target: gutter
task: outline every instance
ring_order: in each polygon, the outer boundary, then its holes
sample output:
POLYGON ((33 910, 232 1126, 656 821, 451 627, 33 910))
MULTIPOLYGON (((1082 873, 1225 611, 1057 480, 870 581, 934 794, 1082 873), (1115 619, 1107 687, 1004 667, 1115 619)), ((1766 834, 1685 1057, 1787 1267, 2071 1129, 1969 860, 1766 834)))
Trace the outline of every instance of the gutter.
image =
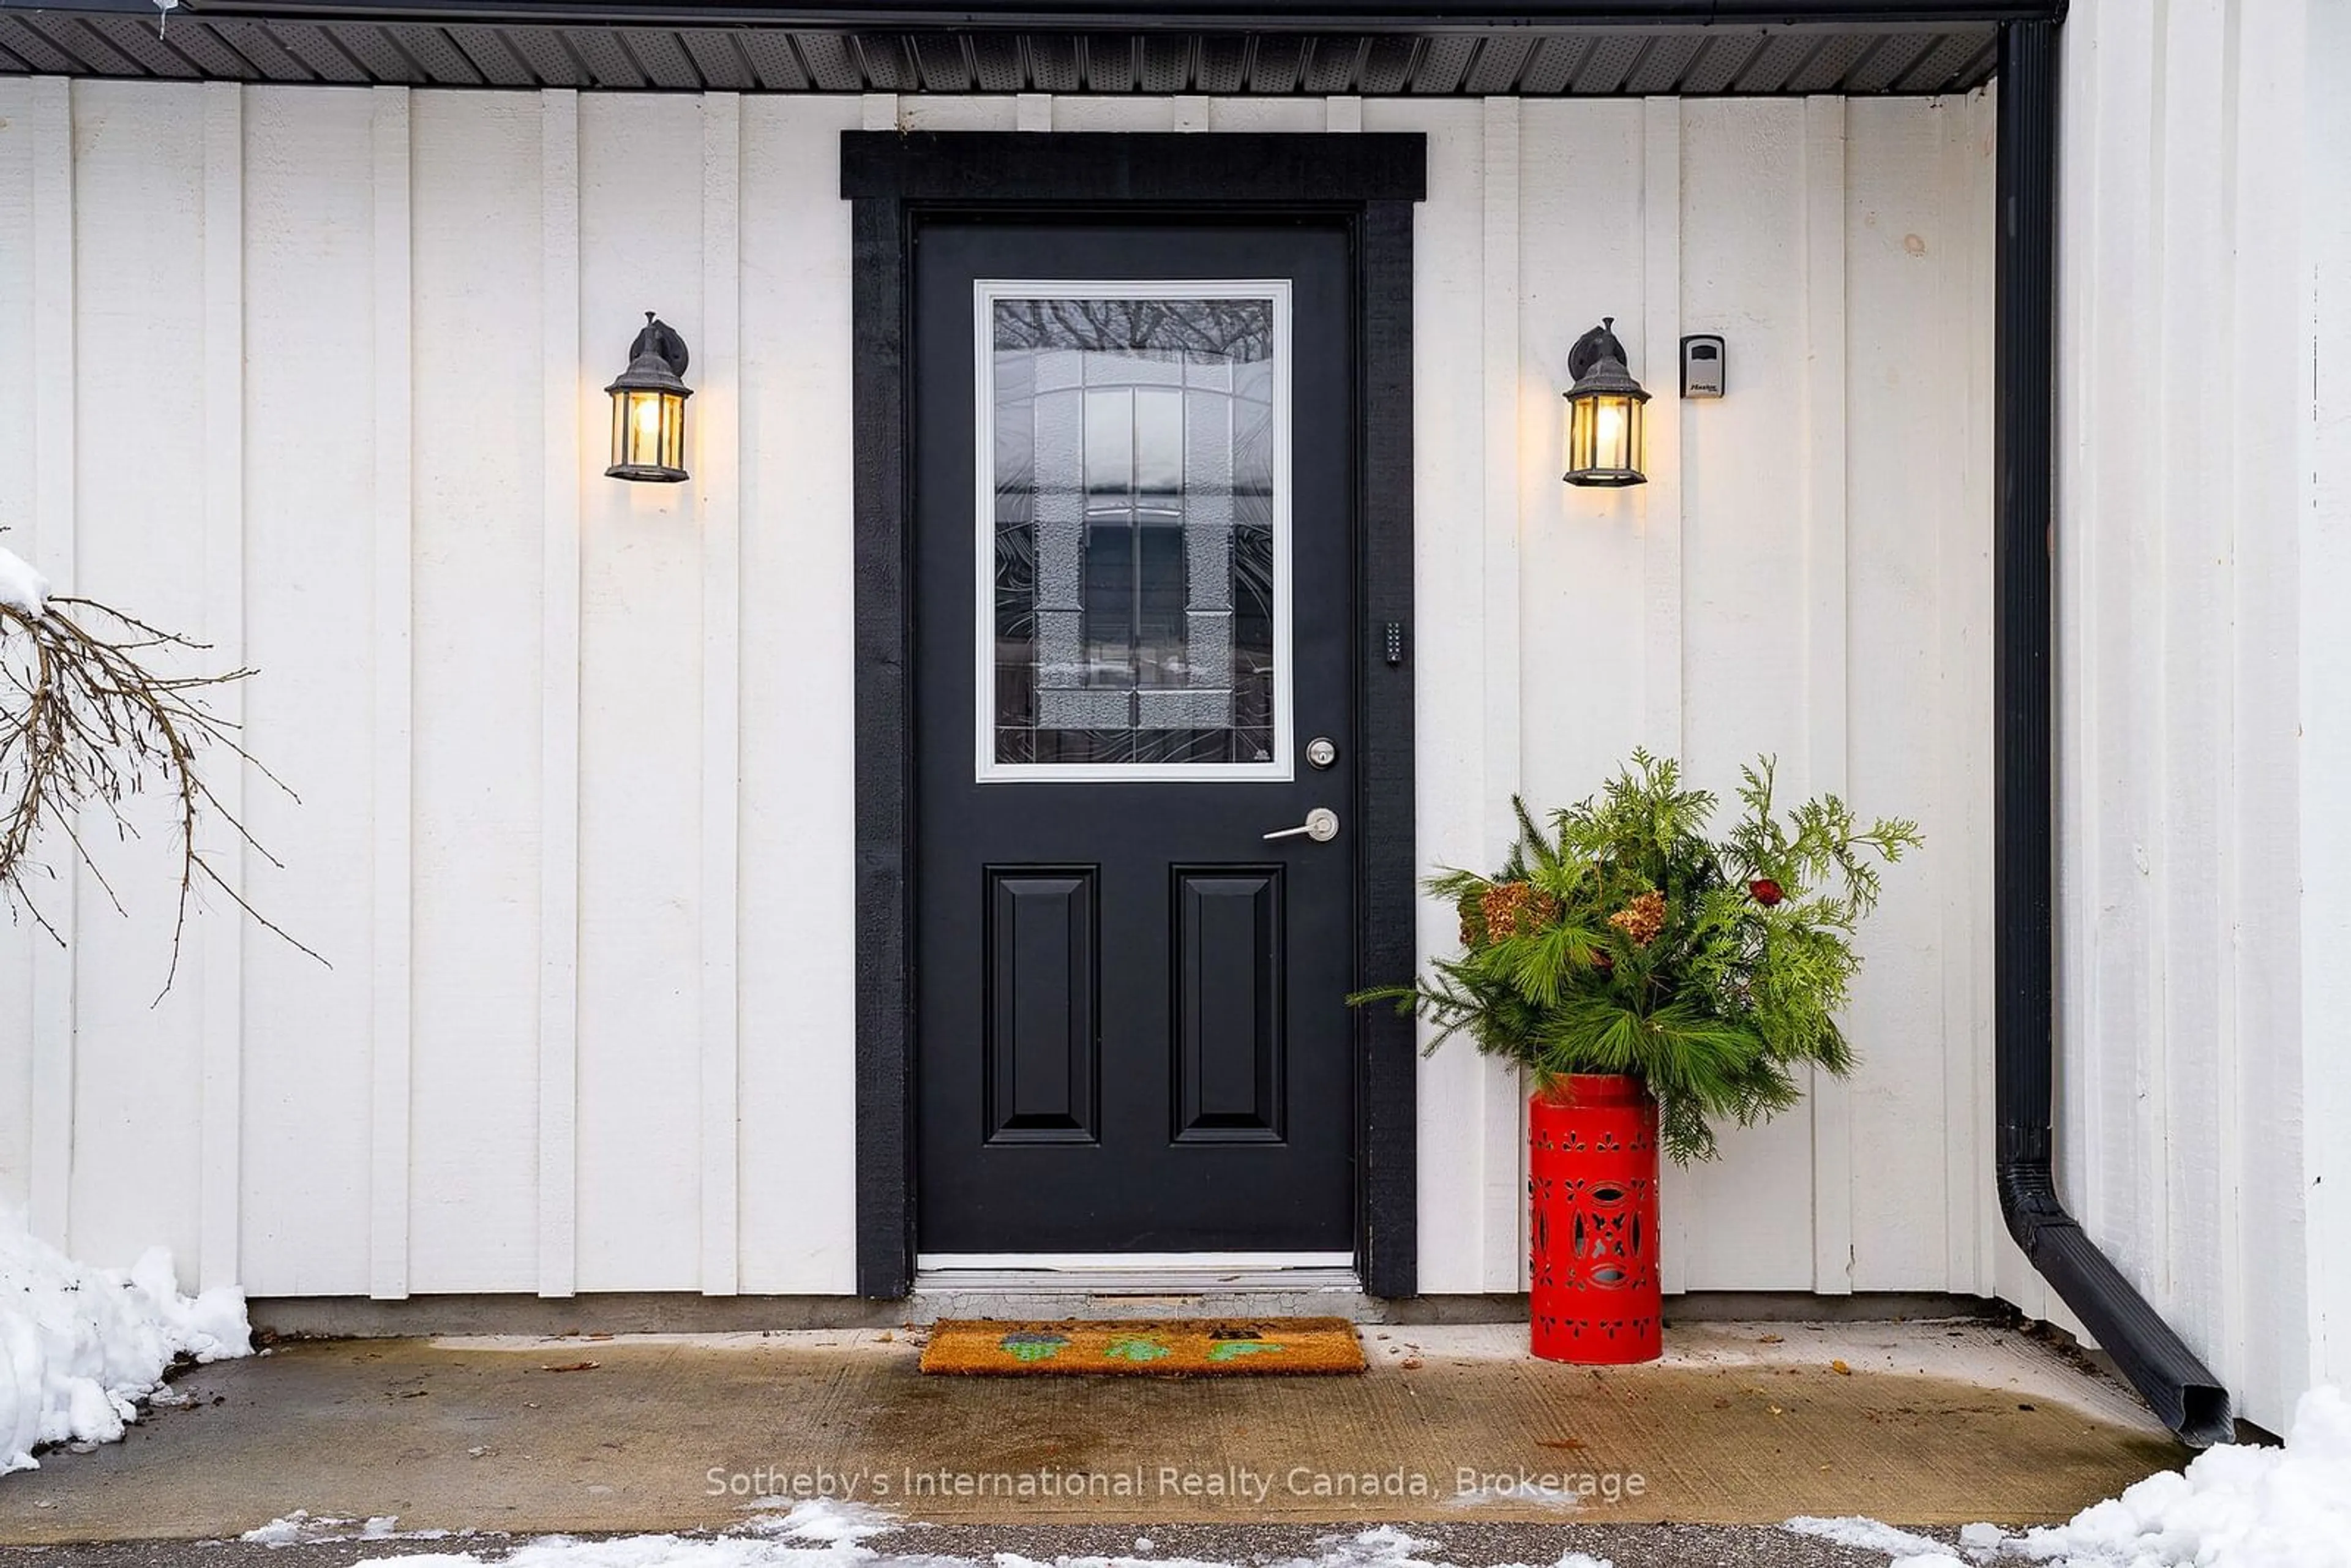
POLYGON ((2054 1050, 2053 822, 2056 802, 2052 733, 2054 314, 2057 135, 2056 23, 2029 20, 2002 26, 1997 72, 1995 341, 1994 737, 1996 1176, 2002 1215, 2017 1245, 2156 1412, 2185 1444, 2199 1448, 2234 1438, 2231 1397, 2217 1378, 2089 1239, 2057 1195, 2053 1159, 2054 1050))

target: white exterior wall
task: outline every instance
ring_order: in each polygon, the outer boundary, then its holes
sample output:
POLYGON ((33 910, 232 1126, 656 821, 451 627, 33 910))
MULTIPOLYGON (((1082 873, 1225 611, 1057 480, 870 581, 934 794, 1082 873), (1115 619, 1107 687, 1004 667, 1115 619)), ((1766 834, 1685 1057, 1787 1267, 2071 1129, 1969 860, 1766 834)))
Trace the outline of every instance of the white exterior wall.
POLYGON ((2351 1377, 2351 976, 2342 959, 2351 944, 2351 635, 2341 610, 2351 571, 2351 124, 2339 83, 2351 63, 2351 13, 2336 0, 2176 1, 2076 0, 2063 32, 2060 559, 2062 1155, 2064 1186, 2089 1230, 2240 1397, 2243 1415, 2282 1431, 2303 1387, 2351 1377))
MULTIPOLYGON (((127 920, 87 875, 71 887, 72 947, 0 930, 0 1193, 81 1256, 120 1263, 154 1239, 259 1295, 521 1291, 848 1291, 853 1281, 849 236, 835 140, 844 127, 1426 131, 1431 192, 1417 218, 1416 418, 1421 854, 1427 862, 1490 862, 1505 847, 1512 790, 1548 803, 1583 796, 1635 743, 1681 754, 1718 789, 1757 750, 1778 752, 1785 781, 1923 820, 1929 848, 1891 878, 1852 1023, 1863 1070, 1667 1189, 1671 1289, 2036 1292, 2000 1231, 1990 1180, 1989 865, 1991 100, 1446 100, 708 98, 176 86, 0 78, 0 524, 59 581, 199 633, 264 673, 238 697, 254 747, 303 798, 298 807, 250 771, 229 782, 284 870, 245 853, 244 888, 333 967, 219 913, 197 921, 179 985, 158 1009, 171 893, 152 849, 119 860, 127 920), (1650 486, 1606 494, 1559 483, 1558 415, 1567 346, 1609 313, 1655 393, 1650 486), (643 308, 658 308, 694 345, 694 483, 674 489, 605 481, 606 381, 643 308), (1702 329, 1728 336, 1730 396, 1677 407, 1675 339, 1702 329)), ((1462 1047, 1421 1067, 1422 1283, 1432 1292, 1518 1289, 1522 1272, 1520 1088, 1462 1047)), ((1452 943, 1450 913, 1429 907, 1424 945, 1452 943)))

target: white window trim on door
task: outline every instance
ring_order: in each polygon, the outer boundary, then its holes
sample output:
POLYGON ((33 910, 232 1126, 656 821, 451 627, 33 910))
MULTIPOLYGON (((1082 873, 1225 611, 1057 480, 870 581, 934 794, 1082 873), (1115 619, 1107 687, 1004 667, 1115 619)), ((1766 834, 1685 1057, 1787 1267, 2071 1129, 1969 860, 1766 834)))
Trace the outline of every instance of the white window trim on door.
POLYGON ((975 438, 975 636, 974 761, 978 782, 1284 782, 1295 779, 1291 660, 1290 464, 1292 385, 1290 279, 1135 280, 982 279, 974 283, 975 438), (1227 298, 1270 300, 1273 313, 1273 756, 1266 762, 1102 763, 1006 763, 996 759, 996 533, 993 309, 999 298, 1138 299, 1227 298))

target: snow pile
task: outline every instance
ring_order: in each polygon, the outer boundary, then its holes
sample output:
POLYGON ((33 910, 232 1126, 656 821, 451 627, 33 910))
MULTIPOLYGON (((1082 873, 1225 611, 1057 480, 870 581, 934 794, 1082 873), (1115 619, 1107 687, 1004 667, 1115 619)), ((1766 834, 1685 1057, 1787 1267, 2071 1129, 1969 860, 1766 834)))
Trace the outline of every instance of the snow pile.
POLYGON ((839 1547, 856 1546, 870 1538, 899 1529, 901 1521, 894 1516, 871 1505, 831 1499, 814 1499, 793 1503, 783 1516, 758 1521, 751 1528, 758 1532, 787 1539, 839 1547))
MULTIPOLYGON (((491 1559, 467 1553, 365 1558, 353 1568, 482 1568, 492 1562, 505 1568, 984 1568, 967 1560, 928 1554, 885 1555, 862 1543, 872 1535, 896 1526, 889 1515, 862 1505, 819 1500, 797 1504, 789 1514, 763 1525, 758 1536, 695 1537, 649 1535, 588 1541, 549 1536, 491 1559)), ((1427 1544, 1393 1527, 1379 1527, 1350 1536, 1326 1537, 1318 1554, 1269 1563, 1265 1568, 1447 1568, 1416 1555, 1427 1544)), ((997 1554, 986 1568, 1224 1568, 1228 1565, 1170 1558, 1083 1557, 1057 1559, 1050 1566, 1008 1552, 997 1554)), ((1551 1568, 1611 1568, 1607 1563, 1571 1552, 1551 1568)))
POLYGON ((306 1510, 299 1510, 242 1534, 239 1541, 274 1548, 333 1542, 445 1539, 454 1532, 444 1529, 399 1531, 397 1516, 371 1516, 364 1521, 329 1515, 312 1515, 306 1510))
POLYGON ((276 1547, 339 1540, 383 1540, 395 1538, 396 1516, 374 1516, 362 1521, 329 1516, 312 1516, 305 1510, 300 1510, 241 1534, 241 1542, 276 1547))
POLYGON ((1989 1524, 1970 1524, 1960 1532, 1961 1555, 1925 1539, 1865 1520, 1790 1520, 1785 1529, 1897 1554, 1891 1568, 1979 1568, 1987 1564, 2048 1563, 2056 1568, 2351 1568, 2351 1400, 2335 1387, 2319 1387, 2302 1396, 2284 1448, 2219 1446, 2198 1457, 2184 1472, 2160 1471, 2062 1524, 2012 1535, 1989 1524))
POLYGON ((1961 1546, 1980 1553, 1988 1553, 1999 1545, 2005 1535, 2000 1527, 1988 1523, 1971 1523, 1962 1528, 1959 1533, 1961 1546))
POLYGON ((47 579, 29 563, 4 547, 0 547, 0 606, 15 610, 29 617, 38 617, 44 613, 49 588, 47 579))
POLYGON ((1828 1518, 1800 1516, 1787 1520, 1782 1527, 1789 1531, 1845 1546, 1893 1555, 1942 1553, 1943 1543, 1871 1519, 1855 1516, 1828 1518))
POLYGON ((2320 1387, 2302 1396, 2284 1448, 2229 1445, 2209 1449, 2181 1473, 2163 1471, 2085 1511, 2065 1525, 2032 1531, 2019 1541, 2002 1541, 2001 1550, 2073 1568, 2351 1568, 2351 1400, 2335 1387, 2320 1387))
POLYGON ((137 1402, 158 1390, 164 1370, 182 1354, 206 1362, 251 1354, 243 1292, 224 1287, 192 1299, 179 1293, 169 1251, 151 1249, 130 1271, 83 1267, 29 1234, 20 1216, 0 1213, 0 1474, 36 1467, 30 1449, 45 1443, 116 1441, 137 1415, 137 1402))

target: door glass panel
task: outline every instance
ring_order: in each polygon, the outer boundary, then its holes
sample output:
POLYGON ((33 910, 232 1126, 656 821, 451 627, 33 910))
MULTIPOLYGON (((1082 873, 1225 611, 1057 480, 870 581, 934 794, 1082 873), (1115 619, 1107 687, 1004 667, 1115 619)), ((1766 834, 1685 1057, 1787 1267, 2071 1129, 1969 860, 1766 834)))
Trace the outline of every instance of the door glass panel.
POLYGON ((982 280, 977 287, 980 423, 979 547, 979 778, 1290 778, 1287 638, 1288 285, 1283 282, 1028 284, 982 280))

